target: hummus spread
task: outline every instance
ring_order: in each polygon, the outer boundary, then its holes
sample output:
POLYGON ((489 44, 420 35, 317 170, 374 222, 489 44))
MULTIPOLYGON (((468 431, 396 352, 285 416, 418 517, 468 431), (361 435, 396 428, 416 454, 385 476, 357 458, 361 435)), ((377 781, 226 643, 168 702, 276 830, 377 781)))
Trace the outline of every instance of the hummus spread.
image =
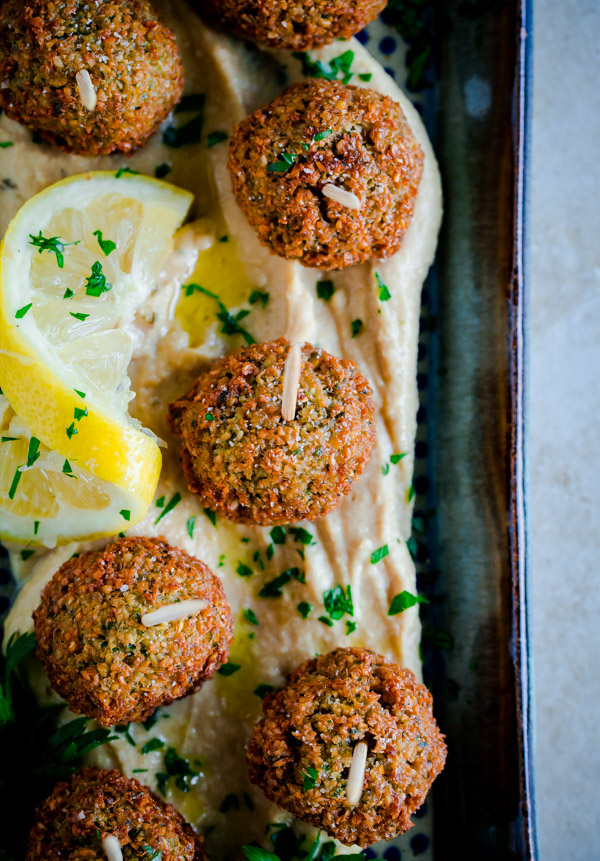
MULTIPOLYGON (((227 143, 167 148, 158 135, 142 150, 130 157, 116 155, 91 159, 69 155, 32 143, 30 131, 1 116, 0 129, 16 145, 0 151, 0 177, 15 178, 1 188, 0 233, 24 200, 61 177, 94 169, 117 169, 125 165, 152 176, 158 164, 173 166, 167 179, 195 193, 194 226, 183 230, 161 281, 195 282, 218 294, 229 310, 250 309, 242 324, 258 342, 285 334, 292 341, 310 340, 334 354, 353 360, 371 383, 377 414, 377 439, 369 465, 339 508, 323 520, 301 524, 311 535, 274 544, 268 529, 235 525, 205 513, 187 489, 166 419, 167 402, 181 395, 210 360, 242 344, 240 336, 222 335, 215 300, 196 291, 188 297, 178 286, 179 300, 160 285, 138 317, 137 351, 129 370, 134 393, 131 413, 167 443, 159 488, 147 517, 127 533, 163 537, 204 561, 221 577, 237 624, 230 661, 241 668, 229 676, 218 674, 197 693, 160 710, 154 727, 132 726, 129 734, 95 752, 92 761, 133 774, 156 791, 156 773, 163 771, 163 751, 170 745, 198 772, 188 793, 178 790, 173 779, 166 783, 166 795, 201 832, 213 827, 206 842, 209 856, 239 858, 241 842, 264 841, 266 824, 289 819, 248 782, 243 748, 261 711, 260 685, 281 686, 288 672, 309 657, 342 644, 370 647, 421 675, 418 649, 420 632, 417 606, 391 618, 386 614, 394 596, 405 589, 416 594, 415 569, 406 544, 411 529, 411 482, 417 406, 416 369, 421 287, 434 254, 441 215, 441 189, 436 160, 417 112, 383 69, 355 39, 311 52, 311 58, 326 60, 350 49, 354 54, 351 83, 372 87, 399 101, 426 156, 412 221, 398 254, 327 274, 275 257, 261 245, 234 200, 226 167, 227 143), (323 592, 338 585, 351 586, 354 612, 328 626, 318 619, 324 615, 323 592), (261 586, 292 566, 305 572, 305 583, 292 579, 275 598, 258 597, 261 586), (316 297, 316 281, 331 278, 336 290, 328 302, 316 297), (165 741, 165 748, 142 754, 142 746, 153 736, 165 741), (380 302, 375 272, 388 287, 391 299, 380 302), (256 289, 268 294, 268 302, 248 300, 256 289), (372 553, 385 546, 389 553, 373 564, 372 553), (305 619, 297 609, 302 601, 313 607, 305 619), (361 84, 358 74, 371 74, 369 84, 361 84), (360 333, 353 335, 354 320, 362 320, 360 333), (182 498, 167 514, 166 507, 178 495, 182 498), (406 454, 394 464, 391 454, 406 454)), ((186 93, 206 93, 204 132, 231 132, 232 125, 282 90, 282 68, 289 83, 302 77, 299 63, 283 51, 270 55, 207 29, 184 0, 157 3, 177 35, 186 70, 186 93)), ((58 548, 36 558, 7 620, 7 633, 30 630, 41 589, 63 561, 90 543, 58 548)), ((32 682, 42 703, 53 696, 40 665, 32 669, 32 682)))

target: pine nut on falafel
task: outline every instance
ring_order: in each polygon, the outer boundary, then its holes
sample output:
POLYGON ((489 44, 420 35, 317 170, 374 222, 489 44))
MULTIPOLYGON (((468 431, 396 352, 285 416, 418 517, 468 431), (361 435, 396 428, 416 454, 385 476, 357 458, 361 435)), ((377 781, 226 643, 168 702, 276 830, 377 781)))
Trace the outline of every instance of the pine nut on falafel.
POLYGON ((182 64, 174 35, 146 0, 6 0, 0 6, 0 106, 8 116, 37 132, 44 141, 69 152, 91 156, 115 151, 128 152, 143 145, 166 118, 181 95, 184 77, 182 64))
POLYGON ((230 607, 220 582, 205 564, 163 540, 133 537, 118 539, 103 550, 87 552, 64 563, 44 589, 39 607, 33 612, 38 657, 44 665, 52 687, 68 702, 72 712, 82 713, 106 726, 145 720, 158 706, 165 705, 199 688, 226 661, 234 630, 230 607))
POLYGON ((367 463, 375 438, 374 408, 369 384, 352 362, 332 356, 320 348, 304 343, 295 417, 291 422, 281 418, 285 362, 291 345, 283 338, 273 342, 244 347, 216 362, 212 368, 198 378, 188 393, 169 406, 169 424, 180 442, 180 455, 190 490, 200 498, 201 504, 234 521, 264 525, 289 523, 324 516, 339 504, 367 463))
POLYGON ((263 705, 264 716, 255 727, 246 751, 250 780, 260 786, 267 797, 297 817, 318 827, 346 845, 357 844, 364 847, 383 839, 390 839, 412 827, 410 816, 423 802, 432 782, 445 765, 446 745, 433 716, 431 695, 410 670, 394 665, 370 650, 358 648, 340 648, 302 664, 290 675, 283 690, 266 696, 263 705), (366 757, 356 770, 353 762, 362 745, 366 757))
POLYGON ((237 202, 262 242, 279 256, 298 260, 307 267, 338 269, 374 258, 386 258, 398 250, 411 219, 423 167, 423 153, 399 104, 375 91, 330 80, 308 79, 291 87, 235 126, 231 140, 228 166, 237 202))
POLYGON ((199 7, 209 20, 240 37, 256 41, 268 47, 300 51, 330 43, 338 39, 347 39, 362 29, 380 13, 387 4, 387 0, 200 0, 199 7))
POLYGON ((160 858, 164 861, 206 861, 202 839, 173 807, 159 798, 134 778, 127 779, 120 771, 84 768, 68 780, 57 783, 49 797, 37 806, 35 823, 30 832, 25 861, 54 861, 59 858, 82 859, 106 858, 103 841, 116 840, 125 859, 139 859, 160 858))

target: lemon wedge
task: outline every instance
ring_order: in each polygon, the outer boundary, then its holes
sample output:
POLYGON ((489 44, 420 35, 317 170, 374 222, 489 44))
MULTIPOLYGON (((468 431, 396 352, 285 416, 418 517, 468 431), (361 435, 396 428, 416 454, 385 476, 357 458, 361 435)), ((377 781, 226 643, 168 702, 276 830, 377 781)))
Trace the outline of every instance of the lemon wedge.
MULTIPOLYGON (((10 223, 0 250, 0 387, 23 426, 17 440, 4 443, 0 504, 7 522, 0 524, 3 537, 15 537, 24 531, 14 525, 14 517, 28 516, 39 502, 42 473, 60 491, 67 511, 78 494, 96 499, 89 512, 97 511, 102 500, 107 516, 112 509, 130 511, 130 524, 140 520, 153 497, 162 461, 155 438, 128 415, 128 403, 133 397, 127 372, 134 345, 133 322, 137 308, 159 287, 161 270, 173 248, 173 235, 187 214, 192 198, 188 192, 147 177, 124 173, 95 172, 65 179, 29 199, 10 223), (45 459, 28 467, 22 448, 28 448, 27 433, 38 442, 45 459), (17 462, 22 468, 19 483, 11 499, 4 475, 17 462), (65 458, 77 479, 61 473, 65 458), (60 465, 60 476, 49 464, 60 465)), ((70 540, 75 532, 88 535, 84 505, 79 506, 78 524, 59 526, 63 520, 47 501, 48 513, 40 521, 36 537, 43 536, 39 543, 70 540), (42 530, 44 519, 56 521, 52 529, 42 530)), ((109 519, 92 533, 105 535, 123 528, 125 523, 106 529, 109 519)))

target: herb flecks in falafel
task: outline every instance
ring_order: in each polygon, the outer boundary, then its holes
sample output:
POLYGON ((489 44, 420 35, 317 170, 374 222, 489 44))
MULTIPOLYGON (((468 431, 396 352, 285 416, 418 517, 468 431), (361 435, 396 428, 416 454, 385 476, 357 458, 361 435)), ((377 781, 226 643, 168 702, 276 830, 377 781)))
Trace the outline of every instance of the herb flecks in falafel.
POLYGON ((236 126, 232 134, 228 166, 236 199, 262 243, 279 256, 300 261, 304 266, 333 270, 375 258, 385 258, 397 252, 411 220, 425 157, 399 104, 389 97, 363 87, 347 86, 335 80, 309 79, 292 86, 236 126))
POLYGON ((165 119, 181 96, 184 73, 174 35, 146 0, 97 0, 92 4, 82 0, 7 0, 0 7, 0 106, 8 116, 35 131, 42 140, 69 152, 91 156, 119 151, 128 152, 143 145, 165 119))
POLYGON ((216 362, 213 368, 198 378, 188 393, 169 406, 169 423, 180 444, 180 455, 190 490, 199 497, 201 504, 236 522, 266 525, 284 524, 324 516, 340 503, 367 464, 375 439, 374 407, 369 385, 354 363, 333 356, 309 344, 304 344, 295 418, 286 422, 281 415, 285 363, 291 346, 284 338, 273 342, 245 347, 216 362))
POLYGON ((52 686, 69 704, 72 711, 85 714, 106 726, 144 720, 160 705, 165 705, 199 688, 227 658, 232 639, 233 623, 230 608, 220 582, 205 564, 161 540, 132 537, 118 539, 101 551, 89 551, 64 563, 43 591, 40 605, 34 613, 38 657, 43 663, 52 686), (204 608, 190 617, 173 619, 173 614, 189 608, 188 601, 203 602, 204 608), (145 624, 155 611, 165 614, 162 623, 149 626, 145 624))
POLYGON ((340 648, 304 663, 290 675, 284 688, 279 692, 267 694, 263 702, 263 715, 246 747, 250 780, 261 788, 267 797, 299 819, 311 823, 347 845, 367 846, 381 839, 390 839, 412 827, 410 816, 420 806, 446 759, 446 746, 432 713, 432 695, 410 670, 396 666, 370 650, 358 648, 340 648), (308 787, 306 775, 317 775, 308 787))

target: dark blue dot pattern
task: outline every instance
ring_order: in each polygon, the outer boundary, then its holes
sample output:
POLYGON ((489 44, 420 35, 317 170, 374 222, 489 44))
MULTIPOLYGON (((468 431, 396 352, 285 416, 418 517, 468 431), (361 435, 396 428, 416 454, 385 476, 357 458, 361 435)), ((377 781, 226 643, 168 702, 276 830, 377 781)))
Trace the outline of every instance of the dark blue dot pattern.
POLYGON ((385 36, 379 43, 379 48, 380 52, 386 56, 393 54, 397 46, 397 42, 395 38, 390 36, 385 36))

